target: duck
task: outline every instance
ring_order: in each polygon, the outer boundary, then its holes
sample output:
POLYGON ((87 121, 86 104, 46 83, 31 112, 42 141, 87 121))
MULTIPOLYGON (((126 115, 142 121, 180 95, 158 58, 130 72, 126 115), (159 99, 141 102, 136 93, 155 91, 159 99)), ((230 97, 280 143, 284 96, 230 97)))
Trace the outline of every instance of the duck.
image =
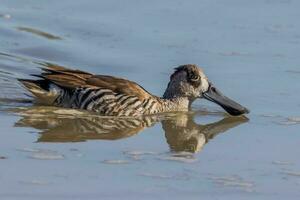
POLYGON ((201 68, 194 64, 187 64, 176 67, 171 75, 169 82, 164 93, 161 98, 152 94, 135 82, 122 78, 106 75, 97 75, 79 70, 75 70, 60 66, 54 65, 48 65, 42 68, 41 74, 32 74, 36 79, 18 79, 22 84, 31 94, 34 99, 34 103, 40 105, 52 106, 75 109, 80 109, 94 112, 104 116, 131 117, 136 117, 161 113, 187 111, 189 111, 193 102, 197 99, 206 99, 219 105, 228 113, 235 116, 249 113, 248 109, 231 99, 222 94, 208 79, 201 68))

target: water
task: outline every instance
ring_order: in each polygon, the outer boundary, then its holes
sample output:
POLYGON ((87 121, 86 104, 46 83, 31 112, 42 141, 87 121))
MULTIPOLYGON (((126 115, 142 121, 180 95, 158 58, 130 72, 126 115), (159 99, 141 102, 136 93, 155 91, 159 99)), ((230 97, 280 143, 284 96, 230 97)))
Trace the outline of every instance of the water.
POLYGON ((30 1, 2 0, 0 8, 0 85, 1 91, 0 116, 0 199, 9 199, 184 199, 298 199, 300 195, 300 164, 299 160, 300 92, 300 59, 298 55, 300 39, 299 2, 294 0, 216 1, 207 0, 197 1, 82 1, 30 1), (150 92, 159 95, 165 90, 172 68, 184 63, 196 63, 202 67, 210 79, 221 91, 249 108, 252 112, 246 117, 233 118, 224 114, 221 108, 202 100, 194 103, 193 112, 149 117, 138 120, 103 118, 90 113, 73 110, 33 106, 16 78, 28 78, 30 74, 39 72, 41 67, 47 62, 100 74, 119 76, 138 82, 150 92))

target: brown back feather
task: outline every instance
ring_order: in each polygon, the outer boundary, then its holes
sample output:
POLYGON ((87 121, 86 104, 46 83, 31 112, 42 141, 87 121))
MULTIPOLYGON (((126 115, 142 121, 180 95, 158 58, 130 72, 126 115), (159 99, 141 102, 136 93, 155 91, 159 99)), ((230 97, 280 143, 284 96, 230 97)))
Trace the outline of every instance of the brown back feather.
POLYGON ((80 87, 99 88, 107 89, 111 90, 116 93, 119 93, 131 96, 135 96, 142 100, 143 100, 153 96, 139 85, 135 82, 124 79, 111 76, 101 75, 94 75, 83 71, 77 70, 73 70, 58 66, 54 66, 50 65, 52 66, 47 66, 47 68, 43 68, 44 73, 41 74, 40 77, 52 82, 62 87, 73 89, 80 87))

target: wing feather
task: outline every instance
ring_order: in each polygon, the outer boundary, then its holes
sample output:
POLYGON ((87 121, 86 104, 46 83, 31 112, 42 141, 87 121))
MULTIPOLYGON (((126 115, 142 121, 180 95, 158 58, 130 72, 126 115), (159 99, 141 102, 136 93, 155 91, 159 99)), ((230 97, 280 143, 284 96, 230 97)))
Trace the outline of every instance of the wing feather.
POLYGON ((60 66, 51 65, 47 65, 47 68, 42 68, 44 72, 38 76, 44 79, 54 83, 62 87, 73 89, 80 87, 99 88, 108 89, 116 93, 123 94, 130 96, 135 96, 142 100, 143 100, 153 96, 142 87, 135 82, 124 79, 111 76, 103 75, 94 75, 83 71, 77 70, 68 69, 60 66))

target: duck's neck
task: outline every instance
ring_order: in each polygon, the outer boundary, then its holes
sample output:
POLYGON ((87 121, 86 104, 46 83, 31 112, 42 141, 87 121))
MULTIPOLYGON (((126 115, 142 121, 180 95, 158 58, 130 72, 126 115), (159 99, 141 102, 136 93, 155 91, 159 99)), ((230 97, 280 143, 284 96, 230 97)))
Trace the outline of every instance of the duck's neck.
POLYGON ((191 101, 186 97, 174 97, 168 98, 164 96, 164 97, 161 98, 162 101, 161 104, 163 112, 181 111, 188 111, 190 106, 191 106, 191 101))

